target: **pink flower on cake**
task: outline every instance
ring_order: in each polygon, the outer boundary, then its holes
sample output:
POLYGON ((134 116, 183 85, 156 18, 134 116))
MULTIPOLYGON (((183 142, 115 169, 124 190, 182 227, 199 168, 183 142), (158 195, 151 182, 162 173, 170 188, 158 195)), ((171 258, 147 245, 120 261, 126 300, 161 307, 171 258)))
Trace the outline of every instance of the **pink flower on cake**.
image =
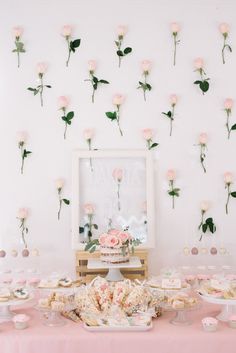
POLYGON ((115 168, 112 173, 112 175, 114 179, 117 184, 117 196, 118 204, 117 202, 118 210, 119 211, 121 210, 120 193, 121 182, 123 177, 123 170, 119 168, 115 168))
POLYGON ((153 141, 153 130, 149 128, 147 128, 142 130, 143 137, 146 141, 148 150, 150 150, 158 146, 158 143, 154 142, 153 141))
POLYGON ((226 41, 228 37, 229 31, 230 29, 228 24, 226 23, 221 23, 219 26, 219 30, 223 37, 223 45, 221 53, 222 51, 222 60, 224 65, 225 63, 225 54, 224 52, 226 48, 231 52, 232 52, 232 49, 230 45, 226 43, 226 41))
POLYGON ((109 235, 118 236, 120 232, 120 231, 116 229, 112 229, 108 231, 108 233, 109 235))
POLYGON ((89 76, 91 76, 87 79, 85 79, 85 81, 90 82, 92 87, 92 103, 94 103, 94 101, 95 93, 98 88, 101 84, 109 84, 109 82, 108 81, 103 79, 99 79, 95 76, 95 72, 97 65, 95 60, 89 60, 88 63, 89 76))
POLYGON ((58 195, 59 203, 59 207, 57 215, 58 221, 60 218, 61 211, 62 205, 63 202, 65 204, 68 205, 70 204, 70 201, 68 199, 62 198, 62 190, 64 186, 65 181, 63 180, 65 179, 60 178, 56 180, 55 183, 58 195))
POLYGON ((138 89, 142 89, 143 91, 144 99, 146 102, 146 91, 151 91, 152 87, 147 81, 147 78, 150 72, 151 66, 151 61, 147 60, 143 60, 141 63, 142 74, 144 79, 143 83, 142 81, 139 81, 138 84, 139 84, 137 88, 138 89))
POLYGON ((113 112, 107 112, 105 113, 106 117, 112 121, 116 121, 121 136, 123 136, 123 133, 120 126, 120 106, 123 104, 124 100, 124 96, 120 94, 116 94, 113 98, 112 101, 113 105, 117 106, 116 107, 116 110, 113 112))
POLYGON ((21 238, 25 248, 26 250, 28 246, 27 245, 26 239, 25 237, 27 233, 28 235, 28 227, 26 225, 26 221, 28 217, 29 213, 29 212, 27 208, 21 208, 18 210, 17 217, 20 221, 20 225, 19 227, 21 231, 21 238))
POLYGON ((72 40, 71 35, 72 37, 72 26, 68 25, 64 25, 62 29, 62 35, 65 39, 67 43, 68 51, 68 57, 66 63, 67 68, 69 63, 71 52, 75 53, 76 49, 80 46, 81 40, 82 39, 78 39, 72 40))
POLYGON ((24 47, 24 43, 21 41, 21 37, 23 33, 23 28, 18 26, 13 28, 13 34, 15 41, 15 48, 11 51, 17 54, 17 61, 18 69, 20 66, 20 53, 25 53, 26 51, 24 47))
POLYGON ((51 88, 51 86, 49 85, 44 85, 43 79, 45 74, 47 70, 47 66, 46 64, 41 62, 42 63, 38 63, 36 67, 36 72, 37 72, 40 83, 39 85, 34 88, 30 87, 26 88, 30 91, 35 95, 39 94, 40 98, 40 102, 42 107, 43 105, 43 96, 44 88, 51 88))
POLYGON ((131 239, 131 235, 129 233, 125 232, 120 232, 118 235, 119 238, 123 245, 127 240, 131 239))
POLYGON ((68 107, 69 103, 69 101, 68 97, 64 96, 60 96, 58 99, 59 110, 61 110, 63 114, 61 117, 61 119, 65 124, 64 135, 64 139, 66 139, 67 129, 68 125, 70 125, 72 124, 72 120, 74 117, 74 111, 70 111, 67 113, 66 111, 68 107))
POLYGON ((109 247, 115 247, 119 242, 118 238, 117 237, 112 235, 108 235, 106 239, 106 246, 109 247))
POLYGON ((236 130, 236 124, 235 124, 230 127, 229 124, 229 119, 232 113, 232 110, 234 102, 233 99, 229 98, 227 98, 226 100, 225 98, 224 105, 224 109, 226 113, 227 118, 226 123, 226 127, 228 135, 228 140, 230 137, 230 135, 232 130, 236 130))
POLYGON ((29 154, 33 153, 32 152, 25 149, 25 147, 28 136, 27 132, 23 131, 20 131, 17 133, 18 147, 20 149, 21 159, 21 174, 23 174, 24 168, 24 164, 25 158, 27 158, 29 154))
POLYGON ((175 109, 175 107, 178 101, 178 98, 176 94, 171 94, 170 97, 170 101, 171 109, 166 112, 162 112, 163 115, 169 119, 170 123, 170 137, 172 134, 172 127, 174 119, 175 109))
POLYGON ((175 67, 176 63, 176 52, 177 46, 180 42, 181 41, 177 39, 179 31, 180 31, 180 25, 178 23, 174 22, 172 23, 170 24, 172 25, 170 25, 173 38, 174 42, 174 53, 173 64, 175 67))
POLYGON ((99 243, 101 246, 105 246, 106 244, 106 240, 108 236, 108 234, 106 233, 104 233, 100 235, 99 239, 99 243))
POLYGON ((118 37, 115 41, 115 44, 117 49, 116 53, 118 57, 119 63, 118 61, 119 67, 121 66, 121 62, 122 58, 126 56, 128 54, 132 52, 132 48, 131 47, 127 47, 124 49, 121 48, 123 43, 124 37, 127 32, 127 26, 121 25, 120 24, 117 28, 117 33, 118 37))
POLYGON ((199 85, 200 91, 201 89, 203 96, 209 89, 209 81, 210 79, 205 77, 206 75, 206 73, 204 69, 204 62, 202 58, 198 58, 194 60, 194 63, 195 71, 199 73, 200 77, 200 80, 198 80, 194 81, 194 84, 199 85))
POLYGON ((169 196, 171 196, 172 200, 172 207, 174 210, 175 204, 175 197, 179 197, 180 189, 181 188, 176 188, 174 184, 176 178, 176 174, 175 170, 171 169, 170 168, 167 172, 166 176, 168 181, 169 181, 169 185, 170 189, 167 191, 169 196))
POLYGON ((224 177, 225 187, 227 190, 227 198, 225 207, 226 213, 227 215, 228 213, 228 208, 230 197, 236 198, 236 191, 232 191, 231 188, 232 183, 233 185, 233 180, 234 178, 232 173, 230 172, 226 172, 225 174, 224 172, 224 177))

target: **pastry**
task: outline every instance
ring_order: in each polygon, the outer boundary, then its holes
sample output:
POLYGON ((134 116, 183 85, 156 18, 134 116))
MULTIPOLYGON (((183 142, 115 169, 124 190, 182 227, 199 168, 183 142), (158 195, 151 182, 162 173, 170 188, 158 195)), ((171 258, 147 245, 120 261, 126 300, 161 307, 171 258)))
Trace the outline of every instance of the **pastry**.
POLYGON ((27 289, 23 288, 18 288, 14 290, 13 293, 14 297, 18 299, 27 299, 29 297, 29 293, 27 289))
POLYGON ((38 288, 57 288, 59 285, 59 280, 55 279, 45 279, 41 280, 38 286, 38 288))
POLYGON ((10 298, 11 294, 8 288, 2 287, 4 288, 0 288, 0 301, 3 302, 8 301, 10 298))
POLYGON ((72 280, 70 278, 66 277, 65 278, 61 278, 59 281, 59 285, 63 287, 71 287, 72 285, 72 280))

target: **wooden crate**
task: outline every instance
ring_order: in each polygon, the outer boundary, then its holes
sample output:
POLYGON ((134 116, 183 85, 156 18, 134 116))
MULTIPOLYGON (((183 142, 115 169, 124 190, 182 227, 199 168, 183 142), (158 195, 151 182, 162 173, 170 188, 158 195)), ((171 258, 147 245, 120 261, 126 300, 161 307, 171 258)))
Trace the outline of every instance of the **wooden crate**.
MULTIPOLYGON (((95 258, 99 258, 101 252, 97 251, 93 252, 95 253, 90 253, 86 251, 76 251, 76 270, 77 276, 82 277, 84 283, 88 283, 95 277, 99 275, 104 277, 107 274, 108 270, 102 269, 98 269, 96 270, 92 269, 88 269, 87 266, 88 259, 95 258)), ((142 267, 138 268, 121 269, 122 274, 127 278, 132 279, 138 279, 142 280, 148 277, 148 249, 136 249, 133 256, 139 257, 142 265, 142 267)))

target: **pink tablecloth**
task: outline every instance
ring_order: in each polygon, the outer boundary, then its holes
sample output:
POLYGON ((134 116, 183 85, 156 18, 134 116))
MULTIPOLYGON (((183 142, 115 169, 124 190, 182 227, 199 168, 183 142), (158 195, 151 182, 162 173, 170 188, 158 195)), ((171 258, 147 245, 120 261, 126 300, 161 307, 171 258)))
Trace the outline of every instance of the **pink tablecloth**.
POLYGON ((154 327, 151 331, 139 333, 135 332, 125 333, 96 333, 88 332, 79 325, 69 321, 66 326, 57 328, 51 328, 43 326, 39 319, 39 314, 33 309, 28 309, 24 311, 31 316, 30 328, 23 330, 15 330, 12 323, 4 323, 0 324, 0 353, 202 353, 236 353, 236 330, 228 327, 226 323, 220 323, 218 331, 214 333, 207 333, 202 330, 201 323, 201 319, 205 316, 215 316, 217 312, 217 306, 203 304, 203 307, 197 312, 191 312, 194 319, 193 325, 183 327, 175 326, 168 322, 173 313, 167 313, 161 318, 154 321, 154 327))

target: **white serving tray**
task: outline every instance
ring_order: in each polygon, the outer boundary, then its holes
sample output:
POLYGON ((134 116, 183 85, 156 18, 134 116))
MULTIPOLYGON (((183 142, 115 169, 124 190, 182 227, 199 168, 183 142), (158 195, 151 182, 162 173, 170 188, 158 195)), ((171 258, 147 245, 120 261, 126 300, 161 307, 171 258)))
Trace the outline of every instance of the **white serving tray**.
POLYGON ((84 322, 83 326, 87 331, 94 332, 143 332, 151 330, 153 326, 152 321, 150 325, 136 326, 89 326, 85 323, 84 322))

